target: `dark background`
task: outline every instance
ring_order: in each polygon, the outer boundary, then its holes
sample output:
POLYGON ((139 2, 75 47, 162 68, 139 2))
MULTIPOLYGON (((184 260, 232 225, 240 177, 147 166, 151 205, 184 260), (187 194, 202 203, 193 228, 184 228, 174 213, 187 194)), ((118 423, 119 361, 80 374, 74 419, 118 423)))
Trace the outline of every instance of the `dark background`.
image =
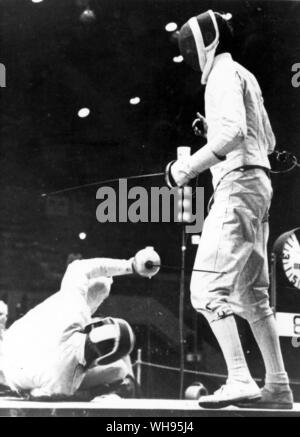
MULTIPOLYGON (((98 19, 92 23, 83 23, 78 19, 84 8, 82 0, 48 0, 35 4, 28 0, 0 0, 0 60, 7 68, 7 88, 0 88, 0 212, 0 297, 10 304, 10 323, 38 302, 57 290, 69 255, 129 257, 145 245, 154 245, 165 264, 180 265, 180 228, 174 224, 98 224, 95 214, 98 203, 95 198, 97 186, 54 197, 42 198, 41 193, 104 179, 162 171, 166 163, 175 157, 177 145, 192 145, 194 151, 201 143, 193 134, 190 126, 197 110, 203 113, 203 90, 199 76, 183 64, 175 64, 171 59, 179 53, 174 35, 164 31, 167 22, 174 21, 180 26, 191 16, 209 8, 233 13, 236 33, 235 59, 251 70, 259 80, 277 139, 278 149, 290 151, 299 156, 300 125, 299 121, 300 89, 292 87, 292 65, 300 61, 300 4, 296 1, 211 1, 169 0, 115 0, 89 1, 98 19), (77 113, 81 107, 90 107, 91 115, 85 119, 78 118, 77 113), (135 96, 142 98, 139 105, 131 106, 128 99, 135 96), (81 241, 78 237, 79 232, 87 232, 87 240, 81 241)), ((124 278, 116 280, 111 299, 103 310, 126 318, 134 325, 137 335, 137 348, 142 348, 144 360, 177 366, 179 362, 178 325, 179 273, 163 271, 151 281, 124 278)), ((280 234, 299 225, 300 207, 300 170, 273 177, 274 197, 271 213, 270 247, 280 234)), ((217 346, 204 321, 194 313, 189 302, 187 277, 186 313, 186 352, 200 351, 200 363, 186 363, 188 367, 199 370, 225 373, 225 367, 217 346)), ((147 396, 175 396, 178 392, 178 374, 146 368, 143 373, 144 391, 147 396)), ((247 327, 241 322, 241 335, 253 374, 259 378, 264 376, 257 349, 247 327)), ((292 377, 300 379, 299 352, 291 347, 290 339, 282 339, 288 369, 292 377)), ((206 203, 211 193, 210 176, 208 172, 199 178, 199 185, 205 187, 206 203)), ((300 312, 299 291, 294 291, 291 307, 287 311, 300 312)), ((188 242, 187 265, 190 270, 196 248, 188 242)), ((221 381, 210 378, 202 380, 212 388, 221 381)), ((139 180, 138 185, 149 187, 150 180, 139 180)), ((283 286, 279 291, 283 300, 287 291, 283 286)), ((163 185, 163 178, 157 178, 154 185, 163 185)), ((186 385, 194 378, 187 376, 186 385)))

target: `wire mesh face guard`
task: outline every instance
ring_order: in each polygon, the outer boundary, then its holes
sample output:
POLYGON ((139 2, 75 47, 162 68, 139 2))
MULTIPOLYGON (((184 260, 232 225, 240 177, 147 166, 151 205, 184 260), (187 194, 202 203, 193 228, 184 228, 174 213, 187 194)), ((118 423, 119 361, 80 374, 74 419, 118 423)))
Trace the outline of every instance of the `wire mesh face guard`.
POLYGON ((204 85, 207 81, 208 76, 212 67, 216 49, 219 43, 219 28, 213 11, 209 9, 209 11, 192 18, 186 23, 182 27, 179 33, 179 49, 186 63, 191 66, 194 70, 203 72, 201 81, 204 85))
POLYGON ((98 365, 104 365, 112 363, 131 353, 135 343, 135 336, 129 324, 125 320, 116 318, 106 317, 90 325, 86 328, 87 334, 85 349, 85 356, 88 368, 96 359, 98 365))

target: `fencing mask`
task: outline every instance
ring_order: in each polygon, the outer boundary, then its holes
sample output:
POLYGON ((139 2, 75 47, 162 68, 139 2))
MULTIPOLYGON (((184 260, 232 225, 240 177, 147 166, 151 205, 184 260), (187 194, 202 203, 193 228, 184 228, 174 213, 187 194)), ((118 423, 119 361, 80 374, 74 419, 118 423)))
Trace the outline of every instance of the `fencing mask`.
POLYGON ((201 71, 202 73, 201 83, 206 85, 209 74, 212 68, 216 50, 220 41, 220 33, 222 39, 223 22, 228 21, 228 16, 213 12, 212 10, 208 10, 208 11, 190 19, 183 25, 179 32, 178 38, 179 48, 182 56, 187 64, 197 71, 201 71), (221 24, 221 30, 219 25, 219 23, 221 24))

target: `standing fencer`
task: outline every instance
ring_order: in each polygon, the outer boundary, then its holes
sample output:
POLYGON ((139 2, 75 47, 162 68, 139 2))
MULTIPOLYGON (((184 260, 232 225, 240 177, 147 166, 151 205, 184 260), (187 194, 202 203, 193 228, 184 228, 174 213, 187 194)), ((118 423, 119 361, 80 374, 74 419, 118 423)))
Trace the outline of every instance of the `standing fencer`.
POLYGON ((260 87, 254 75, 231 58, 233 36, 228 15, 223 15, 210 10, 191 19, 183 25, 178 35, 180 51, 186 63, 197 71, 202 72, 201 83, 205 86, 205 114, 207 125, 207 144, 187 159, 174 161, 167 166, 166 177, 169 185, 183 186, 200 173, 210 168, 213 176, 214 202, 205 221, 194 268, 218 271, 226 274, 214 274, 193 272, 191 280, 191 300, 194 308, 205 316, 221 347, 228 369, 227 383, 212 395, 199 398, 200 406, 216 408, 232 404, 253 405, 257 408, 293 408, 293 398, 283 360, 274 316, 269 304, 268 290, 269 284, 267 250, 268 232, 268 213, 272 196, 272 189, 269 173, 270 166, 268 156, 275 149, 275 139, 264 104, 260 87), (261 391, 250 374, 241 345, 234 314, 241 316, 248 321, 262 354, 266 370, 265 386, 261 391))
POLYGON ((135 273, 145 277, 153 277, 159 270, 160 259, 156 252, 150 247, 140 251, 131 260, 123 260, 104 258, 98 258, 74 261, 68 267, 62 281, 60 291, 50 297, 30 311, 4 332, 0 352, 0 384, 20 393, 29 393, 34 399, 58 399, 76 394, 80 391, 92 391, 96 387, 108 386, 122 380, 132 372, 129 355, 134 345, 134 334, 129 324, 125 320, 107 317, 101 319, 92 317, 100 305, 109 296, 113 277, 135 273))

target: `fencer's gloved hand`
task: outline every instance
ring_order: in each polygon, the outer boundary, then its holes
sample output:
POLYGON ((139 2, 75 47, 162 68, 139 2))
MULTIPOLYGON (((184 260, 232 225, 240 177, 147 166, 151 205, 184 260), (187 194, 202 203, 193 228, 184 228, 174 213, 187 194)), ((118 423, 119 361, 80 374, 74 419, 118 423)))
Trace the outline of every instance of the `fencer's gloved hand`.
POLYGON ((182 158, 179 160, 170 162, 167 166, 165 170, 165 179, 166 183, 169 188, 182 187, 188 184, 191 179, 190 175, 189 162, 189 158, 182 158))
POLYGON ((196 136, 201 136, 205 138, 206 139, 207 138, 207 134, 208 126, 207 122, 204 116, 197 112, 196 115, 197 118, 193 121, 192 126, 192 128, 196 136))
POLYGON ((146 247, 146 248, 137 252, 135 256, 132 260, 132 268, 135 273, 143 277, 151 278, 158 273, 160 269, 161 261, 159 255, 155 251, 153 247, 146 247))

